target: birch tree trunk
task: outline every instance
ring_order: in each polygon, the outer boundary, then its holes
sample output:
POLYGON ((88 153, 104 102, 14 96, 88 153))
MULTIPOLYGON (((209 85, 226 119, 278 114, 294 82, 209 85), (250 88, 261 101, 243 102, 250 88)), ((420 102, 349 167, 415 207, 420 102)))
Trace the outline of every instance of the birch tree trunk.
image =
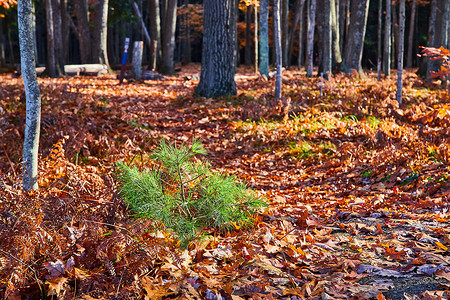
POLYGON ((260 28, 260 38, 259 42, 260 52, 260 73, 267 77, 269 72, 269 49, 268 26, 269 1, 269 0, 260 0, 260 14, 259 18, 260 28))
POLYGON ((408 41, 408 42, 407 63, 408 64, 406 64, 408 68, 411 68, 413 64, 413 53, 415 53, 414 48, 414 34, 415 20, 416 14, 417 0, 413 0, 411 5, 411 13, 409 26, 408 41))
POLYGON ((280 0, 274 0, 273 4, 274 22, 274 35, 276 62, 276 67, 277 71, 276 75, 275 98, 281 99, 282 72, 282 54, 281 35, 280 12, 280 0))
POLYGON ((308 21, 307 44, 307 48, 306 71, 306 76, 311 77, 313 76, 313 71, 314 39, 315 22, 316 10, 316 0, 308 0, 308 21))
POLYGON ((201 73, 199 85, 196 88, 196 94, 203 97, 215 97, 232 95, 236 94, 236 85, 234 79, 236 68, 236 63, 235 58, 236 52, 236 6, 234 0, 209 0, 204 2, 204 25, 202 55, 201 73))
POLYGON ((390 75, 390 70, 391 48, 391 0, 386 0, 386 8, 385 25, 384 46, 383 67, 385 77, 389 77, 390 75))
POLYGON ((397 89, 396 98, 399 105, 402 104, 402 91, 403 83, 402 79, 403 69, 404 44, 405 21, 406 16, 405 15, 405 0, 400 0, 399 15, 399 26, 398 49, 398 61, 397 70, 398 74, 397 83, 397 89))
POLYGON ((41 99, 36 73, 33 32, 32 23, 32 0, 20 0, 18 3, 18 17, 19 39, 21 63, 21 71, 25 89, 26 101, 26 115, 25 134, 23 150, 23 188, 25 191, 38 189, 37 177, 38 175, 38 152, 40 129, 41 99))
POLYGON ((165 9, 166 14, 164 20, 165 25, 162 29, 162 57, 161 61, 160 72, 164 74, 174 74, 174 60, 175 38, 176 21, 177 5, 177 0, 168 0, 166 10, 165 9))
POLYGON ((361 64, 365 35, 366 29, 367 19, 369 4, 369 0, 360 0, 358 1, 352 1, 351 11, 350 18, 350 24, 348 36, 344 53, 343 64, 342 70, 345 72, 350 73, 352 69, 356 70, 362 78, 364 76, 361 64))
POLYGON ((108 8, 108 0, 96 0, 95 3, 94 29, 92 43, 94 44, 93 51, 93 62, 107 65, 109 70, 110 69, 108 57, 107 52, 107 30, 108 8))

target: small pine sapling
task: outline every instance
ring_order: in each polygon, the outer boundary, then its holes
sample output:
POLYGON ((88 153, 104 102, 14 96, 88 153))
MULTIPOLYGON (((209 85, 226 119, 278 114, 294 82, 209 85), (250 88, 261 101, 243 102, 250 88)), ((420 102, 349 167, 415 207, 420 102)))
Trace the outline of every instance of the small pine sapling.
POLYGON ((236 225, 243 226, 250 226, 253 220, 252 216, 261 208, 266 206, 266 202, 234 177, 217 172, 213 172, 209 164, 196 158, 197 155, 207 154, 199 141, 194 141, 192 146, 182 145, 178 147, 162 140, 158 148, 152 153, 151 157, 155 163, 153 169, 141 172, 135 167, 131 168, 123 163, 118 163, 121 195, 137 217, 154 219, 162 223, 167 228, 171 229, 179 239, 183 247, 201 235, 202 228, 217 228, 223 231, 231 231, 236 225))

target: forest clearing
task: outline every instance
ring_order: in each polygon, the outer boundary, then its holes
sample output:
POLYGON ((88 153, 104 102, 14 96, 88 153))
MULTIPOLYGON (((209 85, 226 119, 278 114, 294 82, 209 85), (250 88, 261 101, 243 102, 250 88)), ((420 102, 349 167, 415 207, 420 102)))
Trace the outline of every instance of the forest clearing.
POLYGON ((25 117, 25 96, 22 80, 7 74, 0 77, 0 297, 12 299, 223 299, 448 299, 450 279, 450 236, 448 207, 450 199, 450 106, 448 93, 438 82, 426 83, 411 70, 404 71, 403 103, 399 106, 395 99, 396 75, 378 82, 373 72, 364 81, 352 75, 338 74, 327 81, 317 77, 306 77, 304 70, 286 70, 283 74, 283 96, 291 101, 277 102, 272 96, 275 80, 258 76, 249 68, 240 68, 236 76, 237 95, 213 99, 193 96, 201 67, 190 65, 165 80, 127 82, 121 86, 113 75, 40 78, 42 113, 39 167, 39 190, 24 192, 21 185, 21 158, 25 117), (169 231, 152 229, 152 220, 134 218, 118 192, 119 183, 115 166, 119 160, 142 169, 151 167, 150 152, 164 139, 173 142, 190 144, 195 137, 202 141, 213 169, 238 176, 267 200, 269 206, 257 213, 253 228, 241 228, 237 223, 233 231, 226 233, 204 227, 205 236, 190 243, 187 249, 180 248, 177 239, 169 231))

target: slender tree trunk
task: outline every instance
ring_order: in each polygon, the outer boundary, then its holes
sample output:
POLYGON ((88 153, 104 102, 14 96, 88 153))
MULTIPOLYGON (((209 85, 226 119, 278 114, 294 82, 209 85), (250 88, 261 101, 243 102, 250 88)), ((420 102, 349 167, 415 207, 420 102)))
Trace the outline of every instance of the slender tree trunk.
POLYGON ((190 23, 190 15, 189 0, 185 0, 184 3, 186 11, 185 17, 184 20, 185 35, 184 46, 184 60, 185 64, 187 64, 191 63, 191 52, 190 23))
POLYGON ((47 35, 47 54, 46 69, 50 77, 56 78, 60 75, 57 68, 56 59, 55 52, 56 54, 56 45, 54 29, 54 24, 53 11, 52 0, 45 0, 46 21, 47 35))
POLYGON ((96 0, 95 5, 94 28, 92 44, 94 45, 93 50, 93 62, 107 65, 109 70, 110 69, 108 57, 107 52, 107 30, 108 8, 108 0, 96 0))
POLYGON ((260 51, 260 73, 267 77, 269 73, 269 49, 268 26, 269 1, 269 0, 260 0, 260 20, 259 18, 260 26, 260 39, 259 43, 260 51))
POLYGON ((346 21, 347 17, 346 12, 347 14, 347 0, 336 0, 339 1, 339 20, 340 40, 340 49, 344 49, 344 41, 346 38, 346 26, 347 22, 346 21))
POLYGON ((252 34, 251 23, 252 13, 249 5, 246 8, 245 18, 246 24, 245 38, 246 36, 245 43, 246 41, 245 48, 245 52, 244 61, 245 65, 249 66, 252 64, 251 61, 252 52, 251 45, 252 34))
POLYGON ((199 85, 196 88, 196 94, 205 97, 215 97, 232 95, 236 94, 236 85, 234 79, 236 67, 235 54, 236 44, 236 8, 234 0, 209 0, 204 2, 204 25, 201 72, 199 85))
POLYGON ((21 71, 25 89, 26 103, 26 115, 25 134, 23 150, 23 188, 25 191, 38 189, 37 177, 38 175, 38 152, 40 129, 40 125, 41 103, 40 92, 36 75, 33 32, 32 23, 32 0, 20 0, 18 3, 18 17, 19 39, 21 62, 21 71))
POLYGON ((177 0, 168 0, 166 9, 166 13, 163 30, 162 35, 162 59, 160 68, 160 72, 164 74, 170 74, 174 73, 174 61, 175 39, 176 20, 177 6, 177 0))
POLYGON ((395 65, 396 60, 396 56, 398 52, 398 44, 399 28, 398 23, 399 25, 398 18, 398 12, 397 5, 395 2, 391 5, 392 13, 392 19, 391 40, 391 48, 392 46, 391 53, 391 59, 392 65, 396 66, 395 65))
POLYGON ((303 63, 304 53, 304 42, 303 38, 304 18, 304 8, 305 0, 297 0, 300 1, 300 11, 299 28, 298 43, 299 41, 298 61, 298 69, 300 70, 303 63))
POLYGON ((341 50, 340 45, 340 38, 339 23, 337 19, 338 14, 337 10, 339 6, 336 5, 336 0, 330 0, 331 2, 331 20, 332 42, 332 65, 336 66, 339 69, 342 62, 341 50))
MULTIPOLYGON (((66 62, 68 62, 69 56, 68 58, 69 52, 69 45, 70 23, 70 16, 67 10, 67 1, 69 0, 60 0, 61 18, 61 27, 62 27, 61 31, 62 35, 62 56, 63 62, 62 60, 63 65, 63 67, 66 62)), ((64 67, 62 71, 64 72, 64 67)))
POLYGON ((64 74, 64 52, 63 47, 64 45, 62 35, 62 20, 60 0, 52 0, 53 14, 54 33, 55 51, 55 57, 56 69, 58 77, 64 74))
POLYGON ((274 0, 273 4, 274 24, 274 35, 276 62, 277 73, 276 75, 275 98, 280 99, 281 97, 282 73, 282 49, 281 40, 280 7, 280 0, 274 0))
POLYGON ((410 68, 413 66, 413 53, 415 53, 414 48, 414 34, 415 20, 416 14, 417 0, 413 0, 411 5, 411 13, 409 26, 408 41, 407 63, 407 67, 410 68))
POLYGON ((383 66, 385 77, 389 77, 390 75, 390 70, 391 48, 391 0, 386 0, 386 8, 385 25, 384 46, 383 66))
MULTIPOLYGON (((437 8, 437 0, 431 0, 431 9, 429 21, 428 39, 427 46, 430 47, 435 47, 436 35, 436 30, 437 8)), ((430 71, 432 71, 434 64, 435 66, 434 61, 428 60, 427 62, 427 66, 426 75, 427 81, 431 81, 431 75, 430 71)))
POLYGON ((6 63, 5 49, 4 36, 3 18, 0 18, 0 66, 4 66, 6 63))
POLYGON ((307 45, 307 51, 306 70, 307 74, 305 74, 309 77, 313 77, 313 64, 314 56, 313 58, 314 52, 314 33, 315 27, 316 5, 316 0, 308 0, 308 22, 307 45))
POLYGON ((300 19, 301 10, 302 6, 302 1, 304 0, 297 0, 296 10, 295 11, 293 24, 290 31, 289 32, 289 36, 288 51, 287 58, 288 66, 290 66, 291 65, 292 55, 295 33, 296 33, 296 29, 300 19))
POLYGON ((282 63, 285 67, 289 65, 288 61, 288 57, 289 35, 289 0, 282 0, 283 9, 282 16, 282 63))
POLYGON ((254 11, 255 28, 254 39, 255 58, 255 73, 259 72, 258 71, 258 62, 259 58, 258 47, 258 10, 257 5, 253 5, 254 11))
POLYGON ((89 27, 88 10, 88 4, 86 0, 78 0, 74 2, 75 12, 76 14, 78 31, 79 35, 80 50, 81 62, 83 64, 92 63, 91 46, 91 36, 89 27))
POLYGON ((383 5, 383 1, 381 0, 378 3, 378 17, 377 38, 377 78, 379 82, 381 79, 381 75, 382 55, 382 48, 383 50, 382 43, 382 25, 383 8, 382 10, 383 5))
POLYGON ((398 74, 397 85, 397 89, 396 98, 399 105, 402 104, 402 91, 403 83, 402 79, 403 69, 404 44, 405 21, 406 18, 405 13, 405 0, 400 0, 399 15, 399 23, 398 56, 398 63, 397 70, 398 74))
POLYGON ((318 19, 322 21, 320 21, 318 27, 318 32, 320 36, 319 61, 319 68, 318 70, 319 74, 323 74, 327 80, 331 72, 332 54, 332 41, 331 18, 331 0, 318 0, 318 11, 317 9, 318 19))
POLYGON ((153 43, 157 42, 156 43, 156 47, 152 47, 151 56, 152 57, 151 62, 150 68, 154 71, 161 60, 161 28, 160 9, 160 5, 159 0, 149 0, 150 23, 150 35, 153 43))
POLYGON ((369 0, 360 0, 358 1, 352 1, 351 13, 350 18, 350 26, 348 36, 349 37, 346 41, 346 45, 344 53, 343 64, 343 70, 348 73, 353 69, 359 73, 360 77, 364 77, 363 71, 361 66, 361 62, 363 50, 369 4, 369 0))

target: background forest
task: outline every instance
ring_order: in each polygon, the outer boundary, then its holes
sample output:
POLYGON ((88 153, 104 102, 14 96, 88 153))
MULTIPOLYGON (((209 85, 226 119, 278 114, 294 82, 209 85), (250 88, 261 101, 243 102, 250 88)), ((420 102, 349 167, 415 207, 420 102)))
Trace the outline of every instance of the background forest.
MULTIPOLYGON (((201 57, 203 26, 203 1, 146 0, 130 1, 106 0, 90 1, 54 0, 44 1, 34 1, 37 63, 40 67, 54 61, 53 65, 89 63, 109 63, 114 67, 120 65, 125 37, 130 37, 132 41, 140 40, 144 41, 144 63, 152 69, 156 66, 159 71, 166 74, 174 72, 173 63, 182 63, 201 62, 201 57), (104 32, 107 21, 107 38, 104 32), (104 49, 108 54, 101 54, 104 49), (147 29, 149 38, 145 37, 147 29)), ((388 65, 395 68, 399 36, 399 1, 353 1, 355 5, 349 0, 283 0, 281 4, 281 22, 283 58, 283 66, 304 65, 307 60, 307 37, 313 13, 317 16, 316 29, 314 33, 313 65, 322 66, 326 50, 327 32, 331 30, 333 69, 337 67, 345 57, 345 52, 355 52, 349 48, 355 36, 351 29, 351 16, 361 16, 363 21, 353 24, 365 30, 365 35, 362 56, 362 68, 376 69, 378 58, 384 59, 383 68, 384 73, 388 65), (326 20, 331 17, 331 26, 325 26, 326 20), (312 12, 311 5, 316 8, 312 12)), ((408 0, 406 4, 405 67, 418 67, 420 62, 416 55, 420 52, 419 46, 447 47, 448 42, 449 5, 447 1, 408 0)), ((249 1, 239 1, 239 12, 236 19, 238 26, 238 64, 252 65, 255 61, 255 34, 258 35, 258 27, 254 20, 259 20, 259 10, 261 5, 269 5, 272 10, 272 1, 249 1)), ((0 9, 0 62, 2 66, 11 66, 19 63, 19 52, 16 8, 13 6, 0 9)), ((273 26, 269 25, 270 45, 274 45, 273 40, 273 26)), ((270 50, 270 61, 274 64, 275 58, 274 51, 270 50)), ((269 24, 272 24, 272 13, 269 13, 269 24)))

